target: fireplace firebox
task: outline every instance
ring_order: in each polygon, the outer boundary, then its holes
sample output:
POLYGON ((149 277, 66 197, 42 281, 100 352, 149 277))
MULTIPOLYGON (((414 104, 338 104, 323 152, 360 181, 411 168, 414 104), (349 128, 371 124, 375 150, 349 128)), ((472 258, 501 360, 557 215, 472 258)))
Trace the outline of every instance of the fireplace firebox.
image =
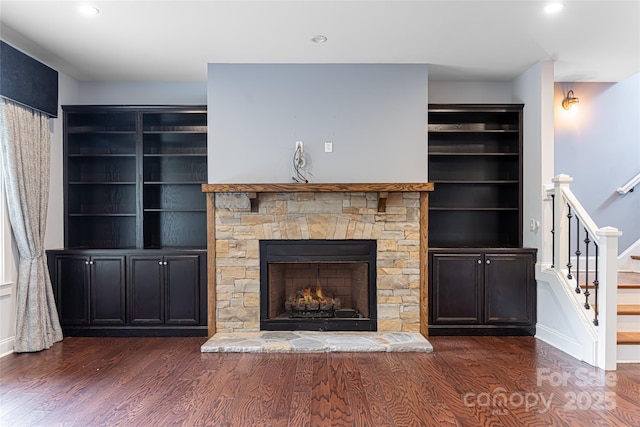
POLYGON ((377 244, 375 240, 260 240, 260 329, 273 331, 288 330, 336 331, 377 331, 376 272, 377 244))

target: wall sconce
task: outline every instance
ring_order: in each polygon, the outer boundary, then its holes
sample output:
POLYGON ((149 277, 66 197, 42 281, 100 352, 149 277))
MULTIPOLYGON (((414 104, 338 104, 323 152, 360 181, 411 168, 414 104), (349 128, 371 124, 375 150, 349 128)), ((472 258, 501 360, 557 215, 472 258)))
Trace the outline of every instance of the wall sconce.
POLYGON ((562 100, 562 107, 566 110, 570 110, 574 104, 578 104, 579 103, 579 99, 575 96, 573 90, 569 90, 567 93, 566 97, 562 100))

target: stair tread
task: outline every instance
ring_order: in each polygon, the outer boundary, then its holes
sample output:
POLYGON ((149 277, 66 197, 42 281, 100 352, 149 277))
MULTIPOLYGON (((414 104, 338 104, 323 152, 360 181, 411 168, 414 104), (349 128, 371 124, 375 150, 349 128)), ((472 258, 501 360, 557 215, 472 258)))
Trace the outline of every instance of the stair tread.
MULTIPOLYGON (((618 289, 640 289, 640 273, 624 272, 618 272, 617 278, 618 280, 618 289)), ((580 282, 580 287, 582 288, 586 287, 584 283, 585 279, 584 273, 581 272, 578 276, 580 282)), ((588 277, 589 287, 593 289, 593 282, 595 278, 593 273, 589 273, 588 277)), ((575 271, 573 274, 575 275, 575 271)))
POLYGON ((619 284, 618 287, 618 289, 640 289, 640 284, 619 284))
POLYGON ((622 331, 618 331, 617 336, 617 344, 629 344, 633 345, 635 344, 640 345, 640 332, 622 331))
POLYGON ((640 304, 618 304, 617 309, 617 314, 622 315, 640 315, 640 304))
MULTIPOLYGON (((640 284, 628 283, 618 283, 618 289, 640 289, 640 284)), ((589 285, 589 289, 593 289, 595 287, 594 286, 591 282, 589 285)), ((580 288, 584 289, 587 285, 581 283, 580 288)))

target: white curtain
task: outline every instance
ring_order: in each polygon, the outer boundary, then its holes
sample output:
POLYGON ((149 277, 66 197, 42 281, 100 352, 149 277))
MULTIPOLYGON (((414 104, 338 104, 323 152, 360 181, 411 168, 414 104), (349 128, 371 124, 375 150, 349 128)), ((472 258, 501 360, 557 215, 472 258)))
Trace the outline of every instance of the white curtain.
POLYGON ((9 215, 19 254, 19 262, 16 298, 17 304, 14 352, 33 352, 45 349, 63 338, 57 313, 45 256, 44 240, 49 190, 50 168, 50 141, 49 118, 44 114, 2 98, 0 102, 0 147, 9 215))

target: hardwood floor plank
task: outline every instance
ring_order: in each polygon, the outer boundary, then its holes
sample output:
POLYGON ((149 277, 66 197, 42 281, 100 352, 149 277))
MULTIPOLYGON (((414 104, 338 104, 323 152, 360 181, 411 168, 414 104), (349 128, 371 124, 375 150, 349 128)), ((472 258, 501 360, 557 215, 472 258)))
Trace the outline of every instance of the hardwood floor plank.
POLYGON ((298 354, 295 376, 293 390, 297 392, 311 392, 312 387, 313 371, 313 354, 303 354, 298 354))
POLYGON ((357 354, 357 360, 362 363, 359 364, 360 374, 365 391, 366 398, 369 403, 369 409, 376 424, 382 426, 396 426, 387 403, 382 387, 377 375, 375 365, 371 362, 377 357, 370 354, 357 354))
POLYGON ((49 427, 124 426, 231 426, 235 427, 286 426, 459 426, 637 426, 640 415, 640 364, 620 364, 616 372, 606 372, 588 365, 532 337, 430 337, 435 353, 339 353, 299 354, 199 353, 203 338, 69 338, 40 353, 8 355, 0 360, 0 425, 49 427))
POLYGON ((343 361, 344 355, 341 353, 328 353, 329 365, 330 411, 332 423, 339 425, 352 425, 353 423, 350 396, 348 391, 347 380, 344 372, 343 361))
POLYGON ((293 388, 291 384, 291 379, 295 378, 295 374, 297 366, 297 359, 296 355, 290 354, 285 354, 278 356, 282 363, 280 373, 277 384, 275 405, 273 413, 271 414, 274 419, 283 420, 288 420, 293 392, 293 388))
POLYGON ((292 399, 289 416, 289 426, 311 427, 311 391, 302 392, 296 391, 292 395, 292 399))
POLYGON ((314 426, 327 425, 331 423, 330 412, 330 393, 329 376, 330 374, 327 354, 324 353, 313 356, 313 371, 311 397, 311 424, 314 426))

